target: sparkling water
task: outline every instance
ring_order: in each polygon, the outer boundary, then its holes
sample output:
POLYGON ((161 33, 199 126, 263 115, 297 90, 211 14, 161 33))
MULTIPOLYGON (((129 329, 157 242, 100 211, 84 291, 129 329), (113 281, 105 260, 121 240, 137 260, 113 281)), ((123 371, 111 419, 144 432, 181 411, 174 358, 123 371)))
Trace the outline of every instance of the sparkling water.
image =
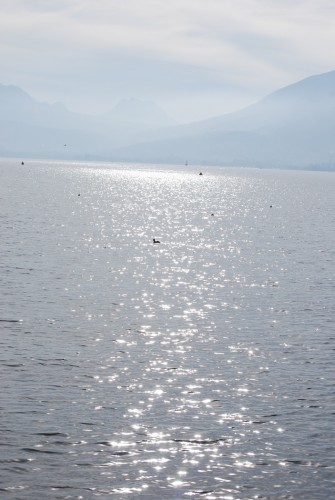
POLYGON ((329 173, 216 168, 187 166, 123 165, 100 163, 2 160, 0 164, 1 243, 0 342, 1 411, 0 424, 0 490, 5 498, 25 499, 106 498, 181 499, 329 499, 335 495, 334 459, 335 239, 335 174, 329 173))

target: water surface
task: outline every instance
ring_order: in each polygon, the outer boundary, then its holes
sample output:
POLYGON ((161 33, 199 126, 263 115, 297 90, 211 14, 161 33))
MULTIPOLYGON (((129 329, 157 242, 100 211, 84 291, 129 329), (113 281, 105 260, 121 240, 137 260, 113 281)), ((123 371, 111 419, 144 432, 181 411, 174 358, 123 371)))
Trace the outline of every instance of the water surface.
POLYGON ((0 489, 5 499, 58 498, 229 499, 330 499, 334 494, 334 343, 335 175, 330 173, 211 168, 181 167, 38 161, 2 160, 0 164, 1 291, 0 310, 0 374, 2 387, 0 405, 0 489))

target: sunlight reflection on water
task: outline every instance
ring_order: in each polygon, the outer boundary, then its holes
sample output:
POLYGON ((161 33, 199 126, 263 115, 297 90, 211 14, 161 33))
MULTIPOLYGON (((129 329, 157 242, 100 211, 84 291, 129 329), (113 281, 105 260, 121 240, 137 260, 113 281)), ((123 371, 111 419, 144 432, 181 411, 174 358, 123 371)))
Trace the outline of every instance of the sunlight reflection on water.
POLYGON ((18 498, 87 498, 94 496, 158 498, 329 498, 333 487, 334 444, 330 439, 334 409, 332 355, 334 315, 333 295, 334 287, 334 177, 329 174, 202 168, 203 176, 194 168, 102 165, 76 163, 26 162, 24 169, 12 160, 2 160, 0 194, 3 210, 0 221, 4 248, 0 262, 3 278, 0 314, 3 395, 1 429, 3 457, 0 461, 6 479, 0 484, 4 494, 18 498))

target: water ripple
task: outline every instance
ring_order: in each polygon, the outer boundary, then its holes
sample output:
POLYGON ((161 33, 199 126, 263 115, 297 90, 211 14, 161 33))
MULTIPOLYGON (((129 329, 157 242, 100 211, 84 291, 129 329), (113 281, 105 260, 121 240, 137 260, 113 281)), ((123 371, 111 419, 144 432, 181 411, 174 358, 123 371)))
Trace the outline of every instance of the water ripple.
POLYGON ((198 169, 32 161, 29 175, 11 160, 0 161, 2 212, 0 221, 3 249, 0 260, 3 283, 0 305, 0 331, 2 395, 0 405, 1 493, 8 498, 88 498, 97 497, 242 499, 329 499, 332 495, 334 445, 332 423, 335 414, 333 392, 334 257, 335 239, 332 223, 335 206, 333 175, 301 172, 278 172, 211 168, 199 179, 198 169))

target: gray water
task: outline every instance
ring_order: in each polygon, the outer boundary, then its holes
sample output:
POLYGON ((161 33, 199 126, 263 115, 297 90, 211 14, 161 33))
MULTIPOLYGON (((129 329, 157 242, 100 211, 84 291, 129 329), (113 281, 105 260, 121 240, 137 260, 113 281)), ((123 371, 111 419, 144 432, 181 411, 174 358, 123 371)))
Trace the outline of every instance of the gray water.
POLYGON ((28 499, 103 498, 184 499, 329 499, 335 495, 334 447, 335 232, 335 173, 208 168, 180 167, 59 162, 4 160, 0 160, 1 247, 0 354, 1 399, 0 404, 0 491, 4 498, 28 499))

